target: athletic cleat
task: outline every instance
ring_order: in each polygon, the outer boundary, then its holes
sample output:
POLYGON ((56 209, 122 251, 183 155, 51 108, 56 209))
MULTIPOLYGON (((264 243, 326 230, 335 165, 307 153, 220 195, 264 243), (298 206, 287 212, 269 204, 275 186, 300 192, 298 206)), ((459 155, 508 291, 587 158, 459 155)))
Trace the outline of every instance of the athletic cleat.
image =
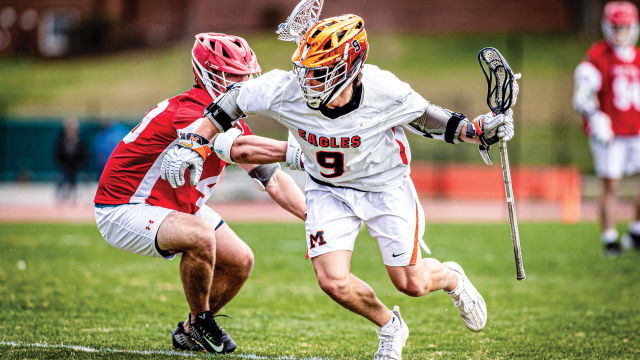
POLYGON ((616 242, 611 242, 613 243, 605 243, 604 245, 603 252, 603 256, 607 258, 615 258, 619 257, 623 255, 623 252, 620 243, 616 242))
POLYGON ((184 322, 178 322, 177 328, 173 331, 171 335, 172 336, 173 348, 181 350, 198 351, 202 351, 203 349, 191 336, 188 332, 184 331, 184 322))
POLYGON ((633 249, 640 250, 640 235, 636 235, 632 233, 629 232, 622 236, 621 243, 622 241, 622 248, 625 250, 629 250, 633 249))
POLYGON ((191 322, 189 331, 192 337, 208 352, 218 354, 225 354, 233 352, 236 348, 236 344, 224 330, 219 327, 214 318, 216 317, 210 310, 199 314, 195 317, 195 321, 191 322))
POLYGON ((392 324, 383 326, 376 331, 380 340, 378 349, 374 356, 374 360, 401 360, 402 356, 402 348, 406 345, 406 341, 409 335, 409 330, 405 322, 402 320, 398 306, 395 306, 393 311, 392 324), (400 324, 393 324, 397 320, 400 324))
POLYGON ((480 294, 471 283, 460 266, 454 262, 446 262, 442 264, 454 272, 462 275, 458 278, 462 280, 462 284, 459 283, 455 291, 448 293, 457 308, 462 319, 466 326, 471 330, 476 332, 482 330, 486 324, 487 318, 487 314, 485 302, 480 294))

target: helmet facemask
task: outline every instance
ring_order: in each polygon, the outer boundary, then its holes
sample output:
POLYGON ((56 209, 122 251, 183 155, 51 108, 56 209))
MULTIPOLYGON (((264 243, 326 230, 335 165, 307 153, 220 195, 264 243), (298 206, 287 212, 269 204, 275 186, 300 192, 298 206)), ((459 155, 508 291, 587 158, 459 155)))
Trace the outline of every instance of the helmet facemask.
MULTIPOLYGON (((333 67, 328 66, 311 68, 303 66, 298 62, 294 62, 293 72, 296 76, 305 100, 312 109, 317 109, 330 103, 341 94, 343 90, 347 88, 358 75, 363 65, 362 58, 366 52, 365 50, 351 69, 348 69, 348 63, 344 60, 339 62, 333 67)), ((348 45, 345 49, 345 59, 349 49, 348 45)))
POLYGON ((638 13, 636 5, 628 1, 613 1, 605 4, 604 12, 601 23, 603 34, 606 40, 611 46, 623 48, 635 45, 638 39, 639 30, 638 21, 638 13))
POLYGON ((307 30, 292 57, 293 71, 296 76, 305 100, 310 108, 317 110, 335 100, 353 81, 358 75, 363 66, 368 54, 368 44, 364 27, 364 21, 357 15, 346 14, 320 21, 307 30))
POLYGON ((217 33, 203 33, 197 35, 192 52, 192 67, 198 84, 214 99, 226 92, 227 87, 237 82, 244 81, 243 77, 247 76, 251 78, 260 74, 261 70, 254 53, 245 40, 239 37, 217 33))
POLYGON ((621 47, 632 46, 636 44, 638 40, 639 34, 639 26, 637 22, 629 25, 617 26, 612 24, 604 18, 602 21, 602 30, 605 38, 611 45, 621 47))
MULTIPOLYGON (((197 69, 197 75, 200 82, 201 82, 205 89, 213 99, 226 92, 227 87, 237 82, 233 81, 227 80, 227 74, 223 71, 218 71, 218 75, 216 72, 209 71, 198 62, 192 59, 192 63, 195 69, 197 69)), ((261 74, 249 74, 249 78, 251 79, 255 76, 259 76, 261 74)))

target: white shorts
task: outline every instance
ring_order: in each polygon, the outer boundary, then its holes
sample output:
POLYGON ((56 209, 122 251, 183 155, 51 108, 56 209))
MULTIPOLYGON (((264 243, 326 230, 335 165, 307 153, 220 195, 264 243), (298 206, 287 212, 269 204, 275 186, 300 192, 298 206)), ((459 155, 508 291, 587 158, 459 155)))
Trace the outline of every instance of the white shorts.
POLYGON ((589 140, 596 173, 600 178, 615 179, 619 179, 626 175, 634 174, 640 171, 640 135, 636 136, 616 136, 608 145, 604 145, 592 139, 589 140))
MULTIPOLYGON (((169 214, 175 210, 143 204, 126 204, 115 206, 95 207, 95 215, 98 228, 104 239, 113 247, 131 253, 172 260, 177 254, 169 254, 157 248, 156 236, 160 225, 169 214)), ((224 222, 220 216, 205 204, 195 215, 208 221, 217 229, 224 222)))
POLYGON ((305 188, 308 216, 306 221, 307 257, 314 257, 334 251, 345 250, 352 251, 363 220, 371 236, 377 240, 385 265, 392 266, 416 265, 420 245, 430 253, 422 238, 424 233, 424 214, 411 180, 407 175, 399 187, 383 192, 369 192, 346 188, 337 188, 321 185, 308 178, 305 188))

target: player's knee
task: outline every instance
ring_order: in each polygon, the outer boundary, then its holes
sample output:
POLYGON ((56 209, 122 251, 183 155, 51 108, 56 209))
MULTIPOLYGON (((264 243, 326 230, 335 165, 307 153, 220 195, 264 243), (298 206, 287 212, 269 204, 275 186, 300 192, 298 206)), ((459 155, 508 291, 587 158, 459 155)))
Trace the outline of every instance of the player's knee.
POLYGON ((214 259, 215 257, 216 246, 215 245, 215 230, 211 229, 202 229, 197 231, 194 237, 195 252, 198 256, 209 259, 214 259))
POLYGON ((240 256, 237 264, 239 272, 243 277, 248 278, 250 275, 253 268, 254 262, 254 256, 251 250, 247 247, 240 256))
POLYGON ((324 292, 333 297, 339 298, 345 295, 349 292, 350 283, 348 278, 344 279, 340 279, 327 276, 318 276, 317 278, 319 286, 324 292))
POLYGON ((399 291, 409 296, 414 297, 420 297, 425 295, 429 292, 428 287, 424 287, 423 285, 413 281, 408 281, 402 284, 397 284, 396 287, 399 291))

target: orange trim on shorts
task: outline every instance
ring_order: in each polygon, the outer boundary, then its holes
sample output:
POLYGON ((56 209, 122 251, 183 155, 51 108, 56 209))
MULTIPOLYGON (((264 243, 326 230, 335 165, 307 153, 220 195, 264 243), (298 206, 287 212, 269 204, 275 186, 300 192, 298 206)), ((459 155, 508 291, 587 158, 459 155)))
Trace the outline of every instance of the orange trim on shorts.
POLYGON ((412 256, 409 265, 416 265, 417 261, 419 246, 418 242, 419 230, 419 220, 418 205, 417 201, 415 202, 416 206, 416 223, 414 239, 414 246, 412 256))

